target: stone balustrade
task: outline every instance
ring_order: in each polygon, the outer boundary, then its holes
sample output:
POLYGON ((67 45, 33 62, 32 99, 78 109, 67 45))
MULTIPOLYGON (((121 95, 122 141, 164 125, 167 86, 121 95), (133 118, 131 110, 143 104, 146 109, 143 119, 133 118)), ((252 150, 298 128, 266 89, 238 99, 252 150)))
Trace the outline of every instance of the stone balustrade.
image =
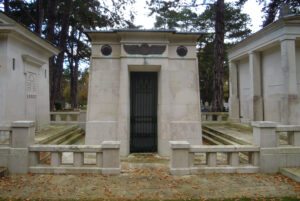
POLYGON ((228 121, 229 116, 228 112, 201 112, 201 120, 205 122, 205 121, 212 122, 217 122, 228 121))
POLYGON ((0 167, 7 167, 10 174, 44 173, 63 174, 61 173, 80 174, 84 173, 91 174, 120 174, 120 141, 105 141, 100 145, 34 145, 35 130, 34 121, 16 121, 12 122, 11 129, 5 129, 11 133, 11 143, 5 147, 0 146, 0 167), (63 163, 62 155, 67 152, 73 152, 73 162, 70 164, 63 163), (84 158, 86 154, 94 154, 96 157, 95 164, 85 164, 84 158), (51 160, 50 164, 40 162, 44 152, 51 153, 51 160))
POLYGON ((11 137, 12 129, 13 128, 9 127, 0 126, 0 145, 1 147, 5 146, 3 147, 10 146, 11 144, 11 137))
POLYGON ((29 147, 29 159, 30 163, 29 172, 33 173, 56 174, 80 174, 84 173, 89 174, 120 174, 120 158, 119 156, 120 142, 116 141, 105 141, 100 145, 34 145, 29 147), (50 165, 44 164, 39 164, 40 158, 40 152, 51 152, 51 160, 50 165), (96 153, 96 164, 84 164, 84 153, 96 153), (62 155, 66 152, 73 152, 73 164, 62 164, 62 155))
POLYGON ((276 127, 277 137, 277 141, 279 146, 280 146, 279 133, 282 132, 286 132, 287 134, 287 144, 289 145, 296 146, 300 146, 300 126, 296 125, 277 125, 276 127))
POLYGON ((175 175, 194 174, 222 173, 252 173, 259 172, 259 147, 246 145, 226 145, 222 146, 218 145, 217 146, 203 145, 191 145, 185 141, 170 141, 171 153, 171 161, 170 172, 175 175), (196 164, 195 161, 197 154, 204 154, 205 158, 204 163, 196 164), (248 163, 240 163, 240 158, 239 154, 242 153, 248 156, 248 163), (218 164, 217 154, 221 154, 222 158, 226 158, 226 163, 218 164))
POLYGON ((83 129, 85 130, 86 120, 86 111, 84 110, 79 110, 81 111, 76 111, 58 112, 50 112, 51 125, 52 124, 73 124, 77 125, 83 129))

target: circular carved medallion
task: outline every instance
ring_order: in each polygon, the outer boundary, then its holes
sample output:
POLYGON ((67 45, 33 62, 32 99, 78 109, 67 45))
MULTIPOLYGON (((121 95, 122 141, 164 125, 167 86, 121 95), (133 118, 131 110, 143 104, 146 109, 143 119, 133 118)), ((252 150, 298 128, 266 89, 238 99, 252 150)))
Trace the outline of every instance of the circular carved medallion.
POLYGON ((112 49, 110 45, 103 45, 101 48, 101 53, 106 56, 110 55, 112 53, 112 49))
POLYGON ((180 46, 176 48, 178 49, 176 51, 179 56, 186 56, 186 55, 188 51, 186 47, 184 46, 180 46))

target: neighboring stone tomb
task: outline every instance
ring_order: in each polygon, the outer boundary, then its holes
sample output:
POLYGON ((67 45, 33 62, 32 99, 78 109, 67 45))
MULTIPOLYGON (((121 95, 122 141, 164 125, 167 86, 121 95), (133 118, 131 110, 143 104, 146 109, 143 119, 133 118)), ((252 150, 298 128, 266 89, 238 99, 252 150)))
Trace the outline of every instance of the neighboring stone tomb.
POLYGON ((228 52, 230 63, 230 119, 243 122, 258 121, 273 121, 285 124, 300 124, 300 104, 299 100, 300 90, 300 15, 290 15, 282 18, 259 31, 231 48, 228 52))
POLYGON ((40 128, 50 123, 49 92, 49 66, 48 62, 50 57, 59 53, 59 50, 49 43, 2 13, 0 13, 0 126, 10 126, 12 121, 21 120, 32 120, 36 122, 36 128, 40 128))
POLYGON ((157 152, 161 155, 166 156, 170 154, 169 140, 185 140, 193 144, 202 144, 200 103, 199 84, 196 50, 196 42, 201 33, 181 33, 171 30, 114 30, 110 31, 86 31, 92 43, 92 51, 90 72, 86 132, 86 144, 100 144, 104 141, 111 140, 121 141, 120 151, 122 156, 134 152, 157 152))

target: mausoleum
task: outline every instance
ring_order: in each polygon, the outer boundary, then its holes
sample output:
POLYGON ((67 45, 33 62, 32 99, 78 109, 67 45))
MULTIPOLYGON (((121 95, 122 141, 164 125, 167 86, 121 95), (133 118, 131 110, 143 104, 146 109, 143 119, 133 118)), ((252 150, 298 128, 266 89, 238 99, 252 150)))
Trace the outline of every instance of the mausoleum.
POLYGON ((230 49, 229 48, 228 54, 230 62, 230 119, 247 123, 251 121, 272 121, 287 124, 300 124, 300 101, 299 97, 300 93, 300 15, 290 15, 280 18, 280 19, 247 38, 230 49))
POLYGON ((27 29, 2 13, 0 13, 0 126, 10 126, 12 121, 23 120, 31 120, 36 122, 36 128, 38 129, 50 123, 49 86, 49 57, 50 57, 59 53, 58 49, 48 42, 27 29))
POLYGON ((107 31, 90 31, 86 32, 92 43, 92 51, 89 82, 89 87, 86 132, 86 144, 100 144, 104 141, 116 140, 121 142, 120 152, 122 156, 135 152, 157 152, 163 156, 168 156, 170 152, 169 141, 185 140, 193 144, 202 144, 198 66, 196 52, 196 41, 202 33, 183 33, 172 30, 126 30, 122 29, 107 31))

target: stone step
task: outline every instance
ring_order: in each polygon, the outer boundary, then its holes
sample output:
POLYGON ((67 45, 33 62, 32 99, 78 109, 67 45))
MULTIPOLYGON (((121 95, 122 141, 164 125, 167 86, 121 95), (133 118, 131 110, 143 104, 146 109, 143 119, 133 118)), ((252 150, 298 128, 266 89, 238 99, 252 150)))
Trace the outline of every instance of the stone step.
POLYGON ((300 182, 300 167, 297 167, 293 168, 282 168, 280 169, 280 173, 287 177, 288 177, 293 180, 297 182, 300 182))
POLYGON ((222 135, 221 135, 218 133, 216 133, 206 129, 201 130, 203 131, 203 136, 206 136, 214 140, 214 141, 218 141, 220 143, 218 144, 227 145, 238 145, 238 143, 236 143, 236 142, 229 139, 228 139, 222 135))
MULTIPOLYGON (((62 145, 82 144, 84 144, 85 133, 84 132, 82 129, 79 128, 74 131, 72 131, 66 134, 56 141, 57 144, 62 145), (67 137, 65 140, 65 136, 67 137)), ((50 153, 45 153, 41 159, 40 159, 42 163, 46 161, 46 160, 50 158, 50 153)))
POLYGON ((76 129, 70 132, 64 134, 53 140, 48 142, 47 144, 61 144, 71 138, 75 135, 79 133, 80 131, 81 133, 81 129, 79 128, 76 129))
POLYGON ((8 174, 8 169, 4 167, 0 167, 0 178, 3 177, 8 174))
POLYGON ((72 135, 71 137, 62 143, 60 144, 63 145, 78 144, 79 141, 83 138, 84 138, 84 132, 82 131, 78 132, 77 133, 72 135))
POLYGON ((64 135, 77 129, 79 127, 75 125, 68 125, 64 128, 59 130, 60 131, 55 132, 51 132, 47 134, 41 134, 37 136, 36 135, 35 142, 37 144, 46 144, 64 135))
POLYGON ((203 133, 207 132, 208 134, 208 132, 213 134, 218 137, 220 137, 224 139, 231 144, 233 144, 248 145, 252 144, 246 141, 233 136, 223 132, 221 132, 218 130, 216 130, 210 127, 205 125, 206 126, 202 126, 203 133))
POLYGON ((216 140, 215 140, 212 138, 206 135, 205 135, 204 131, 202 137, 203 137, 203 141, 204 140, 210 144, 211 145, 222 145, 222 143, 221 143, 216 140))

